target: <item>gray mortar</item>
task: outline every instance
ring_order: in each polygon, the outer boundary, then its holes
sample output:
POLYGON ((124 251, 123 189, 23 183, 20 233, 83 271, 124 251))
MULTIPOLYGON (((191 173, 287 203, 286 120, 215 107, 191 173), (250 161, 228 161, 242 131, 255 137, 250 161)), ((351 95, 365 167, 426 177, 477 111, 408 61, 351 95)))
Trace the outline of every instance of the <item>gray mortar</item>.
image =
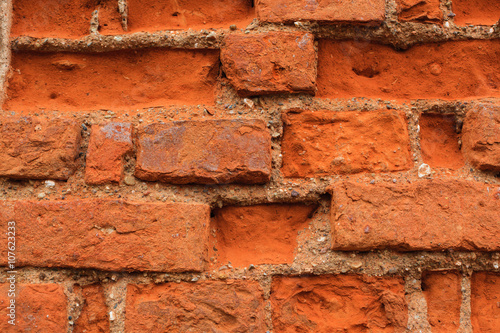
POLYGON ((11 52, 9 40, 11 25, 12 17, 12 4, 11 0, 4 0, 0 2, 0 111, 3 104, 3 101, 5 89, 5 85, 10 64, 11 52))

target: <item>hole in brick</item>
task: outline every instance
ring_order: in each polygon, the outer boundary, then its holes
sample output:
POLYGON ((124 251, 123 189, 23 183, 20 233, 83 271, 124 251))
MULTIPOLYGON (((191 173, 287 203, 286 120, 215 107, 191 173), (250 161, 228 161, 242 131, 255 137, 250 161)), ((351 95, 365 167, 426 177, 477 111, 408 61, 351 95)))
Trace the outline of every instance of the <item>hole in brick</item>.
POLYGON ((137 51, 116 51, 104 53, 91 53, 85 54, 77 53, 45 53, 25 52, 13 53, 11 66, 12 72, 7 90, 7 98, 4 104, 4 109, 33 111, 42 108, 62 110, 128 109, 161 105, 165 106, 180 104, 184 105, 201 104, 211 105, 214 103, 215 87, 220 66, 219 52, 215 50, 171 50, 145 49, 137 51), (51 97, 54 92, 59 95, 57 99, 51 97))
POLYGON ((500 40, 482 41, 483 40, 419 44, 401 52, 389 46, 363 41, 340 41, 328 39, 320 39, 318 49, 317 96, 329 98, 343 98, 360 97, 404 100, 426 98, 437 98, 450 100, 463 98, 494 97, 500 96, 500 63, 496 60, 500 51, 500 40))
POLYGON ((131 32, 146 31, 150 32, 169 29, 191 29, 227 28, 231 25, 234 24, 240 27, 246 27, 255 17, 255 11, 252 6, 252 2, 248 0, 234 0, 230 1, 222 0, 214 0, 210 1, 202 0, 186 0, 182 1, 160 0, 128 0, 129 27, 131 32))
POLYGON ((420 127, 420 139, 423 161, 431 167, 440 167, 452 169, 460 169, 464 164, 464 159, 459 146, 460 135, 457 132, 457 123, 455 115, 448 115, 428 113, 421 114, 419 123, 420 127))
POLYGON ((212 221, 211 249, 217 249, 217 253, 211 251, 210 256, 213 263, 215 258, 218 264, 222 265, 229 262, 235 267, 242 267, 261 264, 281 264, 292 263, 297 245, 297 238, 299 231, 306 228, 310 218, 317 208, 317 205, 290 204, 264 204, 249 206, 232 206, 215 209, 212 221))

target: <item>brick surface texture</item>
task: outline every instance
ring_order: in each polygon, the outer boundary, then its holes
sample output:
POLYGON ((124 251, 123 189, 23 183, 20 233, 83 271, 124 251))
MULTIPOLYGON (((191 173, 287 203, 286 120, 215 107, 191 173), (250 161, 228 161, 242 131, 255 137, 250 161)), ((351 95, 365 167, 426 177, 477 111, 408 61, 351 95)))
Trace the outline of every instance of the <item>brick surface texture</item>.
POLYGON ((313 333, 352 332, 499 332, 500 319, 500 7, 497 0, 1 0, 0 6, 0 332, 80 333, 193 332, 313 333))

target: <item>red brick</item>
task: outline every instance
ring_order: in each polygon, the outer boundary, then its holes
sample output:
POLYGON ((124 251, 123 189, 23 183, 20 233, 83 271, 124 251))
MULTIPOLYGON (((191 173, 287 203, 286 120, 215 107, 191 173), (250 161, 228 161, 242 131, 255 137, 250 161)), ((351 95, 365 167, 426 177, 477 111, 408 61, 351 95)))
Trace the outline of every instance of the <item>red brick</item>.
POLYGON ((500 64, 497 60, 500 54, 500 40, 473 40, 423 44, 414 46, 405 51, 397 51, 389 46, 363 41, 338 41, 323 39, 319 41, 318 56, 318 64, 317 93, 320 97, 335 98, 365 97, 379 99, 407 99, 436 98, 449 100, 476 97, 500 97, 500 64))
POLYGON ((124 172, 124 156, 133 152, 132 133, 132 127, 130 123, 124 123, 112 122, 104 125, 93 125, 89 145, 87 152, 85 175, 85 182, 89 184, 101 184, 111 182, 121 182, 124 172))
POLYGON ((373 185, 350 182, 338 182, 331 188, 333 195, 331 212, 332 234, 332 248, 339 250, 366 250, 386 248, 400 250, 435 250, 454 249, 496 251, 500 249, 498 214, 500 206, 500 191, 494 186, 487 186, 479 183, 454 180, 422 180, 407 184, 377 184, 373 185))
POLYGON ((426 113, 421 115, 419 123, 420 129, 420 142, 423 160, 427 164, 431 167, 440 167, 454 169, 458 169, 464 166, 464 159, 459 146, 459 136, 456 131, 457 125, 456 120, 454 115, 433 114, 426 113))
POLYGON ((500 106, 486 105, 481 105, 467 112, 463 127, 463 140, 462 149, 467 160, 475 167, 482 170, 500 171, 500 106))
POLYGON ((490 333, 498 332, 498 328, 500 325, 500 274, 491 272, 476 272, 472 274, 471 283, 471 317, 473 332, 490 333))
POLYGON ((120 15, 117 10, 117 4, 116 0, 18 0, 13 1, 13 22, 11 34, 15 36, 49 37, 78 38, 89 34, 90 23, 93 10, 99 10, 100 33, 123 33, 120 23, 121 19, 120 15))
POLYGON ((4 118, 0 123, 0 176, 21 179, 50 179, 67 180, 74 172, 78 166, 77 161, 80 146, 81 136, 79 124, 74 121, 66 119, 56 119, 48 120, 40 118, 24 117, 16 117, 14 118, 4 118))
POLYGON ((398 15, 399 21, 415 21, 432 23, 441 22, 443 21, 443 13, 440 8, 440 0, 397 0, 398 15))
POLYGON ((360 112, 304 111, 296 111, 287 112, 283 117, 285 125, 282 146, 283 162, 282 171, 285 177, 305 177, 366 172, 382 172, 404 170, 410 169, 413 165, 410 157, 408 127, 404 114, 394 111, 360 112))
POLYGON ((138 129, 136 177, 147 181, 160 181, 179 184, 193 183, 214 184, 239 182, 240 183, 264 183, 270 180, 271 166, 271 146, 270 135, 263 121, 259 120, 205 120, 203 121, 184 121, 165 123, 156 123, 145 126, 138 129))
POLYGON ((461 283, 461 277, 459 273, 455 271, 430 271, 424 273, 422 277, 422 290, 427 303, 427 316, 433 332, 438 333, 457 332, 460 325, 460 311, 462 302, 461 283))
POLYGON ((152 31, 182 29, 191 29, 228 28, 232 23, 242 28, 247 26, 255 16, 254 9, 250 0, 234 0, 230 1, 222 0, 185 0, 181 1, 161 0, 128 0, 129 15, 128 16, 129 27, 132 32, 141 31, 152 31))
MULTIPOLYGON (((5 226, 8 221, 16 221, 18 266, 93 268, 105 270, 117 270, 162 271, 175 272, 203 270, 207 251, 209 216, 209 207, 203 204, 159 203, 141 203, 107 199, 82 200, 43 202, 21 201, 4 201, 0 203, 0 223, 5 226)), ((1 250, 2 257, 0 264, 6 265, 6 248, 1 250)), ((5 232, 0 239, 6 241, 5 232)))
POLYGON ((276 204, 266 205, 242 206, 229 206, 215 211, 215 215, 213 227, 217 232, 216 241, 213 246, 218 249, 215 253, 220 264, 230 262, 235 267, 243 267, 252 264, 292 264, 294 257, 294 252, 297 246, 297 236, 299 231, 307 227, 309 217, 315 210, 316 206, 276 204))
POLYGON ((305 92, 314 94, 316 77, 316 54, 313 43, 314 37, 310 33, 290 32, 269 32, 265 33, 248 35, 234 34, 227 36, 221 49, 221 59, 224 72, 239 94, 243 96, 279 93, 292 93, 305 92))
POLYGON ((298 332, 405 332, 408 318, 406 302, 404 296, 404 283, 401 277, 373 277, 357 275, 324 275, 311 277, 273 277, 271 292, 272 319, 275 333, 298 332))
POLYGON ((101 285, 95 284, 96 285, 78 286, 74 287, 76 292, 81 294, 83 298, 83 307, 79 317, 76 321, 73 329, 73 333, 88 333, 92 332, 99 333, 105 333, 110 331, 108 312, 108 308, 107 307, 103 289, 101 285))
POLYGON ((67 300, 61 285, 55 284, 21 284, 17 283, 15 288, 17 293, 15 300, 15 327, 7 322, 12 319, 6 315, 11 311, 6 307, 9 306, 12 298, 8 297, 9 289, 9 284, 4 284, 0 285, 0 315, 2 319, 0 322, 0 332, 35 332, 39 333, 50 332, 65 332, 68 330, 67 307, 67 300))
POLYGON ((456 15, 453 21, 458 25, 462 26, 471 25, 493 25, 500 20, 500 7, 497 1, 485 0, 452 0, 452 10, 456 15))
POLYGON ((295 21, 314 21, 338 23, 342 22, 369 23, 381 23, 385 18, 385 0, 360 0, 348 1, 328 0, 318 1, 314 0, 310 1, 278 0, 256 0, 256 7, 259 19, 266 22, 283 23, 291 23, 295 21))
POLYGON ((185 104, 214 104, 215 83, 219 72, 219 52, 214 50, 147 49, 93 53, 51 53, 15 52, 12 56, 12 74, 9 80, 6 99, 4 105, 4 110, 14 110, 36 111, 42 108, 67 111, 110 109, 122 110, 162 105, 185 104))
POLYGON ((223 332, 227 333, 236 332, 266 332, 266 327, 264 321, 264 303, 262 291, 257 282, 228 280, 230 281, 206 281, 195 283, 171 283, 156 285, 129 285, 127 289, 126 317, 125 332, 223 332))

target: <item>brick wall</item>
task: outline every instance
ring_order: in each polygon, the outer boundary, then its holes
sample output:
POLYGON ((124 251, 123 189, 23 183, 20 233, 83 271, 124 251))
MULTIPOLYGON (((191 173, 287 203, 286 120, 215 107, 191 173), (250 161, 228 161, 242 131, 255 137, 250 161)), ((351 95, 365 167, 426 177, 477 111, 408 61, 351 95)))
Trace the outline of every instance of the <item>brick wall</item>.
POLYGON ((491 0, 323 0, 182 0, 7 0, 0 2, 0 270, 0 332, 497 332, 500 321, 500 5, 491 0), (9 249, 8 227, 15 221, 15 250, 9 249), (15 298, 15 327, 8 322, 15 298))

